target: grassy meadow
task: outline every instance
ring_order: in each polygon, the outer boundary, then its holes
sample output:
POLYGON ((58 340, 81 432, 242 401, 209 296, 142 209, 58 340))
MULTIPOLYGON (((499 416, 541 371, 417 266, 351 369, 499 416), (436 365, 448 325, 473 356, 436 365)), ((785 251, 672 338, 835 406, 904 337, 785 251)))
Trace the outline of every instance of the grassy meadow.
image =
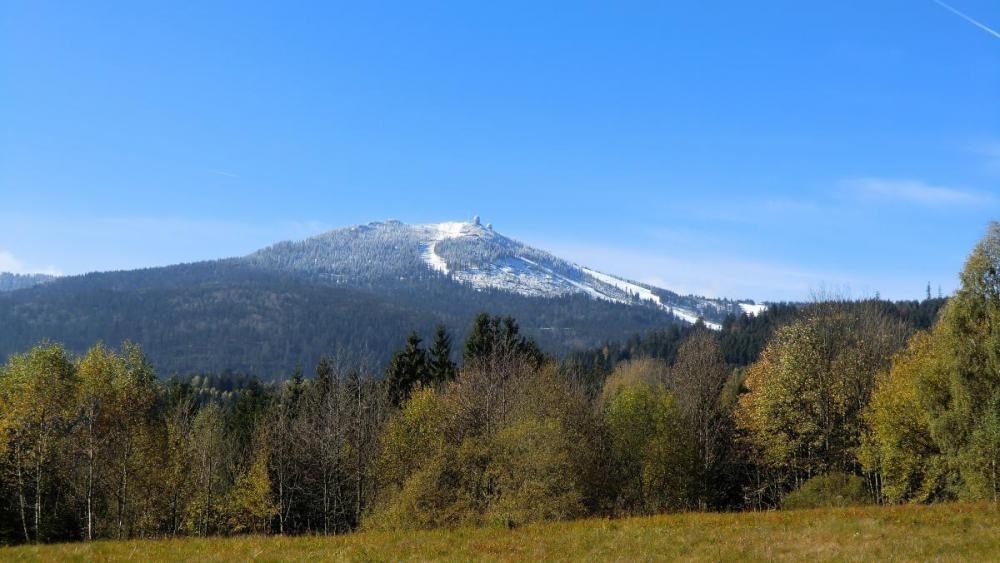
POLYGON ((266 537, 248 536, 227 538, 109 541, 19 547, 0 549, 0 559, 19 561, 96 561, 145 560, 185 561, 276 560, 335 560, 388 561, 411 560, 630 560, 676 559, 702 561, 731 560, 855 560, 983 561, 1000 559, 1000 505, 988 503, 954 503, 923 506, 869 507, 752 513, 691 513, 614 520, 596 519, 525 526, 514 530, 482 528, 405 532, 367 532, 335 537, 266 537))

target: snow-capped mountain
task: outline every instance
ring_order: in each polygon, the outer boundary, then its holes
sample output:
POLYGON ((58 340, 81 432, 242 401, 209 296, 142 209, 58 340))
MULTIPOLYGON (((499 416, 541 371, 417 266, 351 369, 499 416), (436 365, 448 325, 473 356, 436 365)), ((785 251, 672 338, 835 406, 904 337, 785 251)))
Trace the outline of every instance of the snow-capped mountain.
POLYGON ((44 340, 58 341, 79 354, 98 340, 110 343, 137 341, 164 374, 235 370, 268 376, 285 376, 291 366, 310 366, 331 353, 377 371, 386 365, 409 331, 415 331, 426 338, 441 322, 459 343, 480 312, 515 318, 524 334, 534 339, 545 352, 556 356, 595 347, 700 319, 717 328, 728 314, 756 313, 763 307, 754 303, 686 296, 573 263, 500 234, 477 220, 421 225, 388 221, 330 231, 302 241, 279 243, 246 256, 159 267, 60 277, 46 282, 20 288, 0 293, 0 360, 44 340))
POLYGON ((412 279, 441 276, 480 290, 499 290, 530 297, 549 298, 582 293, 598 300, 659 309, 691 324, 701 319, 708 327, 719 328, 719 323, 727 314, 758 313, 764 306, 751 303, 686 296, 577 265, 502 235, 476 217, 472 221, 409 225, 393 220, 335 230, 298 242, 283 242, 254 253, 242 259, 250 264, 276 269, 305 272, 342 284, 370 284, 381 279, 412 279))

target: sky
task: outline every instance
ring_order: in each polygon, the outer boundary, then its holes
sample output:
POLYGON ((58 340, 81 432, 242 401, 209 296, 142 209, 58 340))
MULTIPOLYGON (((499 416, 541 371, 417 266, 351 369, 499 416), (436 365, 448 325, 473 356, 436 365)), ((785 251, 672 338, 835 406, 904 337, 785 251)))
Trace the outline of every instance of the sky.
POLYGON ((823 290, 856 297, 922 298, 927 284, 951 292, 965 257, 1000 209, 1000 4, 994 0, 909 0, 813 2, 296 2, 64 2, 0 1, 0 271, 70 273, 154 266, 245 254, 279 240, 298 239, 333 228, 392 218, 420 224, 480 216, 498 231, 590 267, 686 293, 760 300, 801 300, 823 290))

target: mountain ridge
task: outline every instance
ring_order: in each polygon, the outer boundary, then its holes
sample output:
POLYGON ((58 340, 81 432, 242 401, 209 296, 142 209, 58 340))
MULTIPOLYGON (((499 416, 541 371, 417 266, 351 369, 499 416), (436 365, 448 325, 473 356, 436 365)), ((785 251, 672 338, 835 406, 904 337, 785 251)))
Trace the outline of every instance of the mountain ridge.
POLYGON ((254 252, 243 258, 250 263, 275 269, 292 268, 315 275, 350 281, 374 279, 391 276, 414 277, 436 273, 478 289, 493 288, 532 297, 548 298, 577 293, 583 293, 597 299, 626 304, 643 304, 661 309, 688 324, 701 320, 711 328, 718 329, 722 319, 729 314, 758 313, 762 307, 751 300, 714 299, 678 293, 576 264, 501 234, 475 217, 472 221, 453 221, 411 225, 392 219, 332 230, 297 242, 285 241, 254 252), (386 259, 392 259, 387 268, 373 272, 372 264, 385 264, 386 259), (363 264, 355 263, 358 256, 367 257, 363 264))
POLYGON ((228 369, 269 377, 285 377, 294 366, 312 366, 324 355, 346 356, 370 366, 383 366, 411 329, 429 338, 436 323, 444 323, 457 341, 463 339, 478 312, 516 317, 524 334, 535 339, 546 352, 559 355, 682 324, 687 325, 702 318, 712 327, 752 306, 749 301, 715 300, 681 295, 579 266, 504 236, 474 221, 412 225, 388 221, 337 229, 298 241, 282 241, 243 256, 168 266, 67 276, 0 294, 0 360, 44 340, 63 342, 71 352, 82 352, 100 340, 113 347, 127 339, 141 344, 160 373, 220 372, 228 369))

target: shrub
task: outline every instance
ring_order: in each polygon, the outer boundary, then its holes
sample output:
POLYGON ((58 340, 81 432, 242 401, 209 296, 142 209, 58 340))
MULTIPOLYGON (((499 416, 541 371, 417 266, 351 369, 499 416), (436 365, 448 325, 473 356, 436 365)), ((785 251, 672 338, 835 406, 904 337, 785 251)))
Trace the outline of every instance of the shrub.
POLYGON ((839 472, 832 472, 827 474, 816 476, 804 482, 799 488, 785 496, 780 504, 783 509, 795 509, 854 506, 872 504, 874 500, 863 478, 855 475, 851 475, 839 472))
POLYGON ((491 505, 488 520, 495 524, 516 525, 529 522, 578 518, 584 514, 582 488, 576 481, 574 450, 570 435, 558 420, 529 417, 514 423, 497 434, 495 441, 495 455, 492 470, 499 496, 491 505))
POLYGON ((694 450, 683 429, 681 417, 671 393, 662 386, 654 387, 645 383, 636 383, 618 390, 608 402, 604 412, 613 460, 612 474, 617 482, 618 497, 615 503, 616 510, 626 514, 649 514, 684 508, 688 502, 694 450))

